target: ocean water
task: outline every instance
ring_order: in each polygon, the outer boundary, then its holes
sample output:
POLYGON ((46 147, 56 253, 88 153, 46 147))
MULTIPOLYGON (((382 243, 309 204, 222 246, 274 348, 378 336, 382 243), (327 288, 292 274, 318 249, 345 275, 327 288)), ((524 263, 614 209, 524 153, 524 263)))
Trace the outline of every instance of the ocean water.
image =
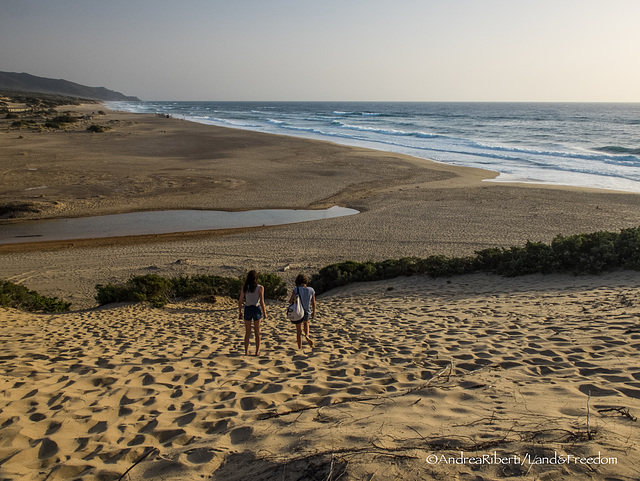
POLYGON ((110 102, 109 108, 132 112, 165 114, 195 122, 262 132, 332 141, 338 143, 406 154, 448 164, 483 168, 500 173, 494 181, 539 183, 640 192, 640 103, 617 104, 603 103, 487 103, 301 102, 110 102))

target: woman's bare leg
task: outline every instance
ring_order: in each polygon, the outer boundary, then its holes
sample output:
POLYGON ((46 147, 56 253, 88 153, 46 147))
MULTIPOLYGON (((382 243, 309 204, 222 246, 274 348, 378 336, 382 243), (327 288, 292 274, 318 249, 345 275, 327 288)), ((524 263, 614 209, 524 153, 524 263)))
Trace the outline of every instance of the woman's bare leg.
POLYGON ((251 331, 251 321, 245 321, 245 335, 244 339, 245 355, 248 355, 251 331))
POLYGON ((296 326, 296 330, 297 342, 298 348, 302 348, 302 323, 297 323, 296 326))
POLYGON ((256 351, 255 355, 257 356, 259 355, 261 338, 260 337, 260 320, 255 320, 254 323, 255 340, 256 346, 256 351))
POLYGON ((310 347, 314 348, 314 341, 309 337, 310 331, 310 326, 308 321, 304 321, 303 323, 304 327, 304 334, 307 341, 310 347))

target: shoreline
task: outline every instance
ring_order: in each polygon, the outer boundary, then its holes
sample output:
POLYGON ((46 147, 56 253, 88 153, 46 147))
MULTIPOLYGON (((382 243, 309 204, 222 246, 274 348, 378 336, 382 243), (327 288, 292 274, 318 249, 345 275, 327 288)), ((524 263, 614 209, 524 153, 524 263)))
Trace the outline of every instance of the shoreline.
MULTIPOLYGON (((504 105, 496 110, 492 107, 476 110, 473 102, 451 102, 437 103, 450 106, 442 109, 418 108, 403 109, 399 102, 337 102, 300 102, 297 108, 295 102, 237 102, 238 106, 223 102, 159 102, 113 104, 113 108, 134 112, 156 112, 199 123, 302 138, 334 142, 339 144, 408 155, 449 165, 469 166, 501 172, 507 169, 512 173, 500 174, 501 180, 549 185, 582 187, 627 192, 640 193, 640 185, 630 171, 608 169, 610 158, 600 157, 612 153, 611 148, 595 146, 613 140, 609 136, 583 149, 575 149, 575 143, 583 142, 577 137, 572 137, 575 142, 566 143, 555 135, 549 144, 539 144, 532 139, 524 146, 512 135, 501 135, 510 131, 510 124, 496 120, 495 127, 503 132, 487 131, 482 127, 468 131, 467 140, 458 145, 459 135, 453 134, 455 146, 435 140, 448 132, 436 129, 440 134, 433 133, 426 127, 426 133, 417 119, 425 113, 450 126, 457 132, 466 125, 451 119, 447 120, 443 115, 461 113, 451 105, 465 105, 464 117, 467 113, 473 118, 485 114, 490 118, 499 117, 506 105, 527 105, 528 109, 514 108, 514 121, 522 120, 528 128, 536 128, 528 122, 528 111, 537 103, 489 103, 504 105), (434 145, 417 143, 409 139, 414 136, 432 138, 434 145), (567 157, 573 166, 565 164, 565 168, 556 169, 559 159, 567 157), (400 124, 381 120, 389 115, 402 117, 400 124), (519 159, 509 167, 500 160, 504 154, 509 165, 512 155, 519 159), (600 166, 582 164, 591 157, 600 166), (397 108, 384 106, 397 104, 397 108), (558 141, 559 146, 550 147, 558 141)), ((551 103, 566 106, 557 111, 554 106, 543 110, 543 117, 553 112, 565 114, 566 128, 579 131, 581 127, 573 123, 575 114, 595 115, 596 110, 565 109, 568 103, 551 103)), ((429 105, 428 101, 408 104, 429 105)), ((626 116, 625 121, 633 122, 633 117, 626 116)))
MULTIPOLYGON (((484 182, 493 182, 501 184, 506 184, 526 186, 528 185, 548 188, 573 189, 596 192, 608 192, 628 194, 640 194, 640 192, 634 191, 600 187, 593 187, 532 180, 524 178, 518 178, 512 174, 508 174, 489 169, 457 165, 449 163, 415 155, 399 153, 391 149, 386 150, 383 148, 384 144, 378 147, 372 147, 352 145, 347 142, 341 143, 339 138, 333 140, 325 139, 321 139, 288 133, 265 132, 258 130, 254 130, 250 128, 234 127, 212 123, 203 122, 183 116, 173 116, 170 114, 160 114, 138 113, 131 112, 124 110, 113 109, 114 112, 132 113, 135 115, 158 115, 193 123, 196 124, 262 134, 294 138, 298 139, 309 140, 312 142, 326 142, 343 147, 369 150, 412 159, 433 164, 438 164, 449 167, 463 169, 473 169, 483 171, 493 176, 481 180, 484 182), (498 180, 503 176, 507 178, 512 178, 516 180, 498 180)), ((363 143, 376 143, 372 141, 363 141, 363 143)))

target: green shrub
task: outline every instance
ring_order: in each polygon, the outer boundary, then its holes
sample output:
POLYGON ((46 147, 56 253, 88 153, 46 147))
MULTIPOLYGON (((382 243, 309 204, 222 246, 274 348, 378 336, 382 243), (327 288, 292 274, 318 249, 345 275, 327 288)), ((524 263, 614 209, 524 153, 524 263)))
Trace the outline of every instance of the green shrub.
POLYGON ((111 130, 111 127, 94 124, 91 124, 87 129, 87 130, 92 132, 97 133, 105 132, 111 130))
POLYGON ((473 259, 468 257, 456 258, 451 258, 441 255, 437 256, 436 255, 420 260, 417 264, 417 272, 435 277, 461 275, 475 271, 473 259))
POLYGON ((176 298, 189 298, 201 296, 222 296, 237 297, 241 284, 238 279, 209 275, 197 275, 192 277, 187 276, 170 279, 173 289, 176 298))
MULTIPOLYGON (((171 299, 201 297, 206 297, 213 301, 218 296, 238 297, 243 281, 242 279, 208 275, 185 276, 165 278, 155 274, 132 277, 124 284, 118 284, 96 285, 96 301, 101 305, 118 302, 149 302, 158 307, 164 307, 171 299)), ((258 282, 265 286, 265 298, 283 298, 287 292, 286 285, 278 275, 268 273, 259 275, 258 282)))
POLYGON ((411 275, 420 271, 420 264, 422 260, 418 258, 412 258, 407 257, 396 260, 387 260, 375 263, 376 277, 383 279, 393 278, 394 277, 411 275))
POLYGON ((95 298, 99 305, 122 302, 126 302, 130 301, 129 296, 129 292, 126 286, 122 285, 117 285, 109 283, 105 285, 99 284, 95 286, 97 293, 95 298))
POLYGON ((620 233, 615 242, 615 248, 618 255, 618 262, 621 268, 622 267, 633 270, 640 270, 640 228, 633 228, 623 229, 620 233))
POLYGON ((508 249, 500 248, 491 248, 476 252, 476 258, 472 261, 475 266, 475 270, 484 271, 506 276, 512 276, 536 273, 549 273, 556 270, 556 261, 552 247, 543 243, 528 241, 524 247, 512 247, 508 249))
POLYGON ((556 272, 584 273, 597 274, 606 270, 621 269, 629 269, 640 270, 640 227, 625 229, 618 233, 614 233, 601 231, 589 234, 579 234, 566 237, 558 235, 550 244, 529 241, 522 247, 516 246, 508 248, 491 248, 477 251, 475 257, 450 258, 443 256, 431 256, 425 259, 407 258, 377 262, 364 262, 360 263, 349 261, 331 265, 325 267, 312 277, 310 284, 319 293, 353 282, 372 281, 416 274, 424 274, 436 277, 441 276, 451 276, 481 271, 507 276, 516 276, 537 273, 546 274, 556 272))
POLYGON ((44 127, 49 128, 56 129, 60 129, 65 128, 68 124, 77 122, 79 119, 69 113, 64 114, 56 116, 44 123, 44 127))
POLYGON ((0 306, 6 307, 10 307, 28 311, 62 312, 70 310, 71 304, 55 297, 52 298, 43 296, 35 291, 30 290, 23 286, 6 281, 0 281, 0 306))
POLYGON ((150 275, 138 276, 129 279, 124 285, 112 284, 102 285, 100 284, 96 285, 97 293, 95 297, 100 305, 117 302, 148 302, 157 307, 162 307, 168 303, 172 295, 171 284, 169 280, 155 274, 148 274, 150 275))
POLYGON ((172 286, 170 280, 155 274, 150 274, 142 276, 137 276, 132 278, 126 283, 132 296, 132 300, 152 303, 154 306, 161 307, 167 304, 172 296, 172 286))
POLYGON ((62 124, 65 123, 73 123, 78 121, 79 119, 69 113, 64 113, 66 114, 59 115, 55 117, 50 122, 62 124))
POLYGON ((475 271, 473 259, 469 257, 457 258, 449 258, 445 256, 431 256, 424 259, 406 257, 401 259, 376 262, 371 261, 360 263, 352 261, 348 261, 327 266, 319 271, 310 281, 310 286, 320 293, 336 287, 355 282, 382 280, 402 276, 410 276, 416 274, 426 274, 434 277, 459 275, 475 271))
POLYGON ((31 127, 35 125, 35 121, 25 120, 17 120, 13 122, 12 122, 10 127, 13 128, 17 128, 19 129, 25 127, 31 127))
MULTIPOLYGON (((258 273, 258 283, 263 285, 265 292, 264 294, 265 298, 276 299, 283 299, 287 294, 287 288, 286 284, 278 275, 270 273, 258 273)), ((238 293, 240 289, 240 286, 238 286, 238 293)), ((242 285, 242 281, 240 281, 240 285, 242 285)))
POLYGON ((609 232, 597 232, 590 234, 580 234, 567 237, 557 236, 551 243, 560 271, 585 272, 597 274, 605 270, 621 266, 616 246, 616 240, 621 235, 609 232))
POLYGON ((309 285, 319 292, 323 292, 333 288, 348 284, 354 282, 358 282, 376 280, 376 269, 373 262, 368 262, 360 263, 352 261, 347 261, 330 265, 323 268, 315 275, 312 278, 309 285))

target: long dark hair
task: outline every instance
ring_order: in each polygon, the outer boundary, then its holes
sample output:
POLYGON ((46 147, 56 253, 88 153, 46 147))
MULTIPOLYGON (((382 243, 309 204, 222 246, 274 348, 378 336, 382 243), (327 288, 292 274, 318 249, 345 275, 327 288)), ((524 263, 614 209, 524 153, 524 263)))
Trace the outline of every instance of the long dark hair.
POLYGON ((258 276, 256 270, 252 270, 248 272, 243 288, 244 293, 245 292, 254 292, 258 284, 257 282, 257 278, 258 276))

